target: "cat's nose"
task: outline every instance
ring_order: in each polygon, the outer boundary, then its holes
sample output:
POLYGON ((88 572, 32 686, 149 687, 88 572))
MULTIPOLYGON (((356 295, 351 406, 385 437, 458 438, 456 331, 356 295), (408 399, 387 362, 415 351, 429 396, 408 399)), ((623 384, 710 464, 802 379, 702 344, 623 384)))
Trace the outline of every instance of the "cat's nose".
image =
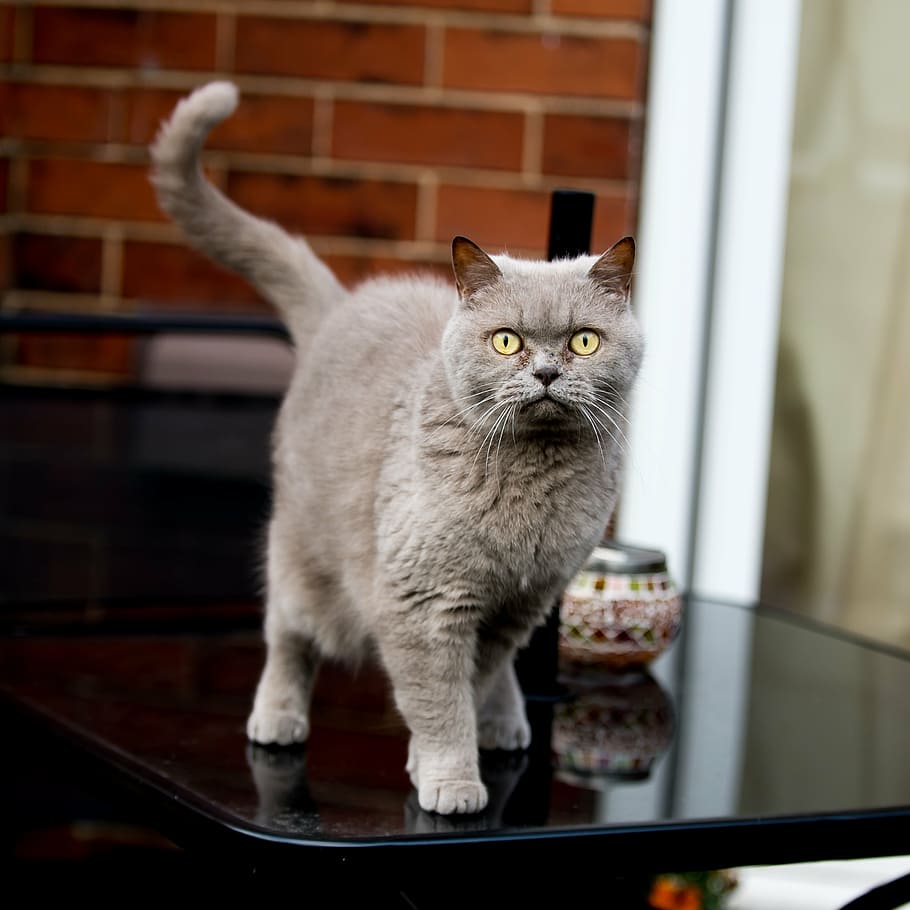
POLYGON ((542 383, 544 387, 548 387, 560 374, 558 367, 552 364, 546 364, 538 367, 534 370, 533 375, 542 383))

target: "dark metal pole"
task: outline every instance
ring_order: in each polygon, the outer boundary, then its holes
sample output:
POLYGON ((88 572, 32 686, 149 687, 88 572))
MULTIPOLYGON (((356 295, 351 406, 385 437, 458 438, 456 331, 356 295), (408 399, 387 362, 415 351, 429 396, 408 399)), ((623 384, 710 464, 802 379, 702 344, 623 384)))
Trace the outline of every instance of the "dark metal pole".
POLYGON ((560 189, 552 193, 547 259, 552 260, 562 258, 572 258, 590 253, 595 198, 593 193, 587 191, 560 189))

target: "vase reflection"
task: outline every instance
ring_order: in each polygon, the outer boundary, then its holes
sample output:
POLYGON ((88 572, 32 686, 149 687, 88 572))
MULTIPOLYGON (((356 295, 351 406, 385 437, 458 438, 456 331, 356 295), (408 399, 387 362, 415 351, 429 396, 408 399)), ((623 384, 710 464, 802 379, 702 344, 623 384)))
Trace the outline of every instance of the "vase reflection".
POLYGON ((598 789, 606 779, 641 780, 648 777, 656 761, 671 745, 676 724, 675 712, 671 696, 644 667, 619 673, 594 665, 565 661, 560 664, 560 678, 572 697, 554 707, 552 746, 556 774, 563 780, 578 786, 598 789))

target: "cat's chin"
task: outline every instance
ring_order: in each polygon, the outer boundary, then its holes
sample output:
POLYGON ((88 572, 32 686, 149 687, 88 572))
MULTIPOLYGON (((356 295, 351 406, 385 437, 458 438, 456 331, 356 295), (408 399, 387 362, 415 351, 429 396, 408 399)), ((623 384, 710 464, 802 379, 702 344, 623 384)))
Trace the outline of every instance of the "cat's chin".
POLYGON ((574 410, 567 404, 548 394, 544 394, 523 404, 522 409, 523 415, 526 422, 533 425, 540 424, 552 425, 557 424, 561 425, 575 422, 574 410))

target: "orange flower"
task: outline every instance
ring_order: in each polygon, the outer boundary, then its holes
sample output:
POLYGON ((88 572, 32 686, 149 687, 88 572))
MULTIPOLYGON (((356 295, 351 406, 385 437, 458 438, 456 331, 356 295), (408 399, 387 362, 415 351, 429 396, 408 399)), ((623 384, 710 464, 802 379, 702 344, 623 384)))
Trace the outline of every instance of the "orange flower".
POLYGON ((648 898, 650 906, 658 910, 701 910, 702 906, 701 893, 698 887, 686 883, 678 879, 667 876, 661 876, 655 880, 648 898))

